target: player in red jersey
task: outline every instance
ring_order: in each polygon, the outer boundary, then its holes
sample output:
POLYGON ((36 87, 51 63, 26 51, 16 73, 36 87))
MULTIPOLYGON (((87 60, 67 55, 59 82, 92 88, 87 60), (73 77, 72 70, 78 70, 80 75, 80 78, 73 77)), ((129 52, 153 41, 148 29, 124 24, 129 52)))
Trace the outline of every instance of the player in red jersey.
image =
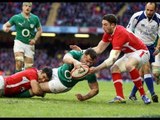
MULTIPOLYGON (((39 87, 39 83, 45 82, 50 80, 52 76, 52 69, 47 67, 46 67, 41 70, 39 70, 35 68, 29 68, 25 70, 14 74, 6 77, 0 76, 0 96, 12 97, 27 90, 31 89, 34 94, 38 96, 44 96, 44 92, 42 91, 40 85, 39 87)), ((28 93, 29 95, 27 96, 31 96, 30 93, 28 93)))
MULTIPOLYGON (((97 72, 100 70, 111 67, 112 68, 110 68, 114 85, 116 92, 116 97, 109 103, 126 103, 125 98, 123 93, 123 89, 122 78, 121 73, 126 71, 129 73, 132 80, 135 85, 138 89, 143 100, 145 104, 150 104, 151 102, 149 98, 147 97, 143 87, 141 78, 138 69, 139 71, 140 66, 145 63, 148 62, 150 55, 148 50, 144 43, 130 31, 127 31, 123 26, 119 25, 117 25, 117 17, 113 14, 108 14, 104 16, 102 20, 102 27, 105 33, 103 35, 102 39, 97 46, 93 48, 98 54, 102 53, 110 44, 112 45, 112 49, 109 56, 106 60, 96 67, 92 67, 90 70, 91 73, 97 72), (121 52, 125 53, 124 54, 119 60, 118 57, 119 57, 121 52)), ((71 46, 72 49, 77 46, 71 46)))

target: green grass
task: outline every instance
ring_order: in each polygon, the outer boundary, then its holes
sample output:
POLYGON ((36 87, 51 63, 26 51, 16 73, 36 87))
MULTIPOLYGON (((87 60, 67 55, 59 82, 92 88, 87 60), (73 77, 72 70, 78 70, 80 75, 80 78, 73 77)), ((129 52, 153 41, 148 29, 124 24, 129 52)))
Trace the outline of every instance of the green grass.
MULTIPOLYGON (((85 80, 84 82, 81 82, 75 86, 72 90, 66 93, 58 94, 46 94, 45 98, 36 97, 30 98, 0 98, 0 117, 19 117, 23 118, 28 117, 33 117, 38 118, 42 117, 49 118, 65 118, 70 117, 87 118, 94 117, 99 118, 104 117, 109 118, 118 117, 130 117, 128 118, 135 117, 160 117, 160 103, 152 103, 148 105, 145 105, 141 99, 138 92, 137 93, 138 101, 136 102, 130 101, 128 100, 128 96, 130 92, 133 85, 133 83, 131 82, 124 82, 123 84, 124 92, 127 102, 126 104, 112 104, 107 102, 111 100, 115 97, 115 91, 112 82, 100 81, 99 80, 99 85, 100 91, 98 95, 91 99, 86 101, 81 102, 76 99, 75 95, 76 93, 80 93, 84 94, 88 92, 89 89, 87 84, 85 80)), ((155 84, 155 89, 156 93, 160 96, 160 90, 159 88, 160 86, 155 84)), ((148 97, 152 98, 147 90, 145 83, 144 86, 148 96, 148 97)))

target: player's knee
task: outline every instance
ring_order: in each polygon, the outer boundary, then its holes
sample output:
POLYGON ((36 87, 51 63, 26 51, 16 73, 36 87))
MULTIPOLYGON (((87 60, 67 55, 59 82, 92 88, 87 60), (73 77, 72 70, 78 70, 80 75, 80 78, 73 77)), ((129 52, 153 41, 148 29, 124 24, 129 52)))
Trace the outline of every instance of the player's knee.
POLYGON ((116 65, 114 65, 110 67, 111 72, 120 72, 119 67, 116 65))
POLYGON ((25 67, 24 65, 25 68, 29 68, 33 67, 33 63, 25 63, 25 67))
POLYGON ((16 55, 15 60, 18 61, 24 62, 24 57, 22 56, 17 56, 16 55))

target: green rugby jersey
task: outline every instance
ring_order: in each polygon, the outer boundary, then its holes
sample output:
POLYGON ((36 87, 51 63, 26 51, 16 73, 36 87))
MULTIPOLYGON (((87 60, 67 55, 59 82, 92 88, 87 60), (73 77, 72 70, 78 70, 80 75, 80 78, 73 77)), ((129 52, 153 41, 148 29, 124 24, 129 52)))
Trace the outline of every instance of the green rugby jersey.
MULTIPOLYGON (((65 64, 67 63, 64 64, 58 68, 58 74, 59 78, 63 85, 65 85, 67 87, 72 87, 78 83, 80 81, 86 80, 90 83, 97 81, 96 75, 94 74, 90 74, 84 77, 85 78, 77 79, 73 79, 70 74, 70 72, 74 67, 74 65, 72 64, 65 64)), ((81 51, 71 50, 70 52, 69 50, 69 55, 70 53, 73 57, 75 59, 79 61, 80 61, 81 58, 83 54, 81 51)))
POLYGON ((40 22, 39 17, 31 13, 30 12, 30 17, 28 19, 24 17, 22 13, 19 13, 19 14, 12 16, 10 20, 9 19, 9 23, 13 26, 14 24, 17 33, 15 39, 19 40, 24 43, 27 44, 29 44, 31 38, 32 39, 34 38, 36 34, 36 29, 34 28, 38 28, 41 27, 41 23, 40 22))

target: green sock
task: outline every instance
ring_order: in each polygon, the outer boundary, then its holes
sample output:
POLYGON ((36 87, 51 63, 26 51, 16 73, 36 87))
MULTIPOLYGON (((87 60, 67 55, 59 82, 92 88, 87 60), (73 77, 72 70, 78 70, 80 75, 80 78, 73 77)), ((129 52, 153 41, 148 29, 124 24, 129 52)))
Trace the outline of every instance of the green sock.
POLYGON ((23 70, 15 70, 15 73, 22 71, 23 70))
POLYGON ((14 97, 23 98, 29 98, 34 96, 30 94, 29 90, 28 90, 26 91, 25 91, 21 93, 14 96, 14 97))

